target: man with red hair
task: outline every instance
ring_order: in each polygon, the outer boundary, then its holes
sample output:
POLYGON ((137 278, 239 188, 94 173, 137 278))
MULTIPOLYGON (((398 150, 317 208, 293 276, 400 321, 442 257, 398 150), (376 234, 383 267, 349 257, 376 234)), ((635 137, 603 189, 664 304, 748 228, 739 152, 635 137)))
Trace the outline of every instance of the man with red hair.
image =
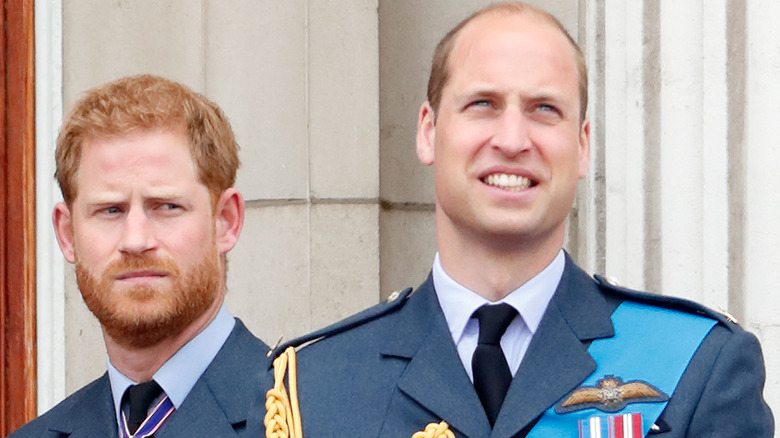
POLYGON ((159 77, 145 75, 120 79, 87 91, 66 117, 57 142, 57 177, 65 202, 55 206, 53 218, 56 235, 67 262, 75 264, 77 283, 87 306, 100 322, 108 355, 106 374, 78 391, 45 414, 15 432, 12 437, 109 437, 258 436, 263 432, 254 412, 262 403, 262 392, 271 384, 265 373, 267 347, 230 314, 225 305, 227 254, 236 244, 243 224, 244 206, 240 193, 233 187, 239 162, 237 144, 227 118, 215 104, 186 87, 159 77))

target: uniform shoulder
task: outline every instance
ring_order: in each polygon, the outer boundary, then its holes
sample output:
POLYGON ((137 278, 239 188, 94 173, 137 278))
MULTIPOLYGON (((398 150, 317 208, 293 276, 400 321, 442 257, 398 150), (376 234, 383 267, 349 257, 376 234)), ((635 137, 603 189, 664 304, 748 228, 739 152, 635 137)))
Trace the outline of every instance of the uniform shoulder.
POLYGON ((240 350, 251 361, 263 360, 270 348, 268 345, 252 333, 246 326, 241 319, 235 318, 235 325, 224 345, 220 351, 236 349, 240 350))
POLYGON ((614 279, 594 274, 594 278, 598 284, 599 288, 604 292, 607 297, 620 302, 627 300, 659 307, 695 315, 715 320, 721 325, 732 331, 741 330, 734 318, 723 312, 719 312, 693 301, 681 298, 638 291, 620 286, 614 279))
MULTIPOLYGON (((81 411, 90 401, 99 399, 105 389, 110 391, 109 387, 107 373, 93 381, 72 394, 43 414, 24 425, 12 433, 8 438, 18 438, 47 437, 53 433, 51 430, 61 425, 68 424, 73 417, 81 415, 81 411)), ((60 436, 55 434, 50 436, 60 436)))
POLYGON ((412 294, 414 288, 407 288, 391 293, 387 299, 371 307, 324 328, 292 340, 287 342, 281 343, 273 348, 270 355, 272 358, 277 356, 282 352, 289 347, 300 348, 319 341, 353 329, 379 319, 393 313, 402 308, 412 294))
POLYGON ((48 430, 48 424, 44 415, 33 420, 22 426, 9 435, 9 438, 36 438, 46 436, 42 434, 48 430))

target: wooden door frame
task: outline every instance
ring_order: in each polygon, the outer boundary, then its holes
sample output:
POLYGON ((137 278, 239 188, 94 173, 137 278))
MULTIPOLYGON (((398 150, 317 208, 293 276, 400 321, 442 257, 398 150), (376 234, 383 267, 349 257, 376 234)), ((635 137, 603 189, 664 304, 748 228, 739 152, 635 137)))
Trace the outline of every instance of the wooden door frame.
POLYGON ((2 26, 0 38, 0 134, 0 191, 3 201, 0 205, 0 298, 0 348, 4 357, 0 367, 0 435, 4 436, 36 416, 36 310, 35 289, 36 285, 35 216, 35 93, 34 70, 34 0, 1 0, 0 19, 2 26))

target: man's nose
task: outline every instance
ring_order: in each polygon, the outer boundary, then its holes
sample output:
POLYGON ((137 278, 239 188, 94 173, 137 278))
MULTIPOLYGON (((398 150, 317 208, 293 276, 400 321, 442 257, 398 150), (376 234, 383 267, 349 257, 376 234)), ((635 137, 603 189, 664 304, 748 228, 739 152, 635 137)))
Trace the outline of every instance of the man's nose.
POLYGON ((532 144, 529 133, 529 122, 526 117, 520 109, 513 107, 509 107, 504 110, 496 121, 496 129, 492 139, 493 141, 493 147, 499 150, 506 156, 511 157, 515 156, 526 150, 530 149, 532 144))
POLYGON ((126 216, 124 226, 122 238, 120 245, 120 251, 131 254, 141 254, 155 247, 155 239, 152 224, 143 208, 130 208, 126 216))

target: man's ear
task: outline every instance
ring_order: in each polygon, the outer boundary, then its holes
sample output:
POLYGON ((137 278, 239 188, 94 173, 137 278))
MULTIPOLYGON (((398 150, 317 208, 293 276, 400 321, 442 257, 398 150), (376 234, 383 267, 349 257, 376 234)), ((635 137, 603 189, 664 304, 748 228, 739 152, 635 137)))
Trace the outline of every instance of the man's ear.
POLYGON ((435 113, 429 102, 426 101, 422 104, 419 112, 416 139, 416 150, 418 158, 423 165, 432 165, 434 162, 435 119, 435 113))
POLYGON ((589 121, 586 117, 582 123, 580 131, 579 141, 580 155, 578 176, 581 179, 585 177, 589 168, 590 156, 590 125, 589 121))
POLYGON ((235 188, 231 187, 224 191, 221 195, 217 203, 215 211, 216 229, 216 242, 218 250, 221 255, 230 251, 236 244, 243 226, 244 218, 244 201, 241 195, 235 188))
POLYGON ((52 215, 54 229, 57 240, 65 259, 70 263, 75 263, 74 239, 71 212, 65 203, 61 202, 55 205, 52 215))

